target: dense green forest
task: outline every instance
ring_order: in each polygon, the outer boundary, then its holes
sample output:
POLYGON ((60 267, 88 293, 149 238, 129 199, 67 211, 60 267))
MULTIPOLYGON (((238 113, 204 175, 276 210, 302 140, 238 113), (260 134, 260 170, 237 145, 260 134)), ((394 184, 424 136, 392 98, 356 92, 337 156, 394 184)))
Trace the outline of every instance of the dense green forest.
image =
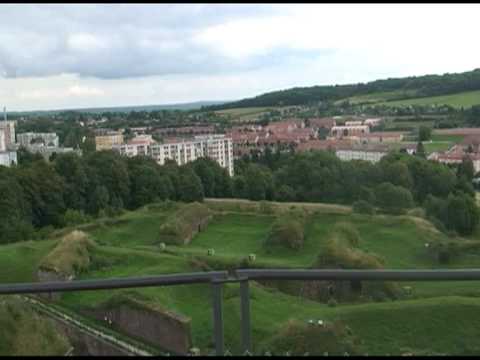
POLYGON ((399 96, 394 100, 442 95, 450 94, 459 92, 476 90, 480 89, 480 69, 476 69, 468 72, 453 74, 416 76, 401 78, 392 78, 365 83, 342 85, 316 86, 310 87, 300 87, 263 94, 256 97, 214 106, 205 107, 205 109, 216 110, 243 107, 279 106, 309 104, 327 101, 334 101, 348 98, 354 96, 358 96, 372 94, 382 92, 399 92, 399 96))
POLYGON ((322 151, 306 153, 275 153, 268 151, 263 155, 246 158, 236 162, 236 175, 232 178, 215 161, 202 158, 180 167, 173 161, 161 166, 149 157, 126 158, 113 151, 92 152, 82 157, 72 153, 57 155, 52 162, 45 162, 42 157, 23 150, 19 152, 19 165, 11 168, 0 167, 0 191, 3 195, 0 201, 0 244, 46 235, 52 228, 90 221, 92 217, 112 216, 126 209, 135 209, 151 202, 167 200, 187 202, 202 201, 204 197, 231 197, 262 200, 320 202, 347 204, 355 204, 356 208, 373 211, 378 208, 385 212, 398 214, 417 206, 423 206, 441 230, 467 235, 473 232, 477 225, 479 216, 471 180, 474 175, 472 162, 467 159, 456 169, 418 157, 397 153, 389 154, 376 164, 360 161, 343 162, 332 153, 322 151))

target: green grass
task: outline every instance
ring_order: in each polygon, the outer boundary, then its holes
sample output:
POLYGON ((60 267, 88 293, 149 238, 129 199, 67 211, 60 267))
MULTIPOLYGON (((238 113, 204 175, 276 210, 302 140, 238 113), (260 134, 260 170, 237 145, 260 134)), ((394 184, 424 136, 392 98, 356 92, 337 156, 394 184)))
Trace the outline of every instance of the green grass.
POLYGON ((158 241, 160 225, 167 219, 167 212, 161 211, 151 211, 144 209, 128 213, 120 217, 120 219, 126 221, 111 227, 100 227, 91 233, 94 240, 99 241, 104 244, 123 247, 131 247, 139 245, 149 245, 158 241))
MULTIPOLYGON (((93 250, 90 270, 79 275, 79 279, 113 278, 191 272, 199 270, 190 262, 192 257, 227 265, 236 264, 251 253, 256 253, 255 266, 306 268, 311 266, 336 223, 347 222, 356 228, 360 235, 359 248, 368 253, 375 253, 385 258, 385 267, 394 269, 459 268, 474 268, 480 265, 480 253, 471 252, 457 258, 447 266, 441 266, 426 252, 425 243, 437 240, 446 240, 445 235, 435 231, 429 223, 413 217, 380 215, 374 216, 346 213, 333 213, 326 211, 312 215, 305 229, 306 236, 304 247, 298 251, 280 247, 268 252, 262 245, 276 216, 246 212, 228 212, 216 215, 207 228, 196 236, 188 246, 167 246, 167 254, 151 243, 159 238, 158 231, 168 212, 161 210, 154 211, 142 209, 122 216, 122 222, 92 230, 92 236, 99 245, 93 250), (205 256, 209 248, 215 248, 215 256, 205 256)), ((361 304, 343 304, 333 308, 321 303, 303 299, 257 285, 253 282, 251 286, 251 305, 252 339, 257 350, 290 319, 305 321, 312 319, 344 320, 363 341, 363 351, 369 354, 399 354, 409 349, 458 354, 471 352, 478 342, 476 335, 480 326, 477 314, 480 309, 480 282, 430 282, 402 283, 413 288, 413 299, 361 304)), ((211 290, 208 285, 183 285, 167 287, 156 287, 131 290, 96 291, 65 293, 61 299, 61 305, 76 312, 97 306, 120 293, 140 293, 153 303, 192 318, 193 344, 203 350, 213 348, 212 335, 211 290)), ((40 260, 54 247, 56 241, 40 241, 0 246, 0 281, 30 281, 40 260)), ((223 304, 226 347, 235 352, 240 348, 240 305, 238 284, 226 284, 223 293, 223 304)))
POLYGON ((250 115, 261 113, 275 109, 275 107, 247 107, 245 108, 236 108, 216 111, 217 114, 225 115, 229 115, 233 117, 237 117, 241 116, 250 115))
POLYGON ((29 241, 6 245, 1 245, 0 258, 0 283, 26 282, 30 282, 34 281, 37 268, 42 260, 55 246, 57 242, 53 240, 46 241, 29 241))
POLYGON ((11 297, 0 297, 0 356, 30 356, 34 355, 41 356, 61 356, 65 354, 70 347, 68 340, 61 334, 57 332, 55 326, 52 321, 41 316, 36 313, 27 305, 15 298, 11 297))
POLYGON ((390 100, 394 100, 403 97, 410 96, 414 96, 416 92, 414 91, 410 91, 396 90, 398 91, 383 92, 379 92, 371 94, 358 96, 354 96, 349 98, 337 101, 336 104, 340 104, 342 102, 346 100, 353 104, 370 103, 376 103, 390 100))
POLYGON ((471 91, 448 95, 440 96, 428 97, 411 99, 407 100, 387 101, 378 103, 379 105, 394 106, 424 105, 449 105, 458 108, 464 107, 465 108, 480 104, 480 90, 475 91, 471 91))

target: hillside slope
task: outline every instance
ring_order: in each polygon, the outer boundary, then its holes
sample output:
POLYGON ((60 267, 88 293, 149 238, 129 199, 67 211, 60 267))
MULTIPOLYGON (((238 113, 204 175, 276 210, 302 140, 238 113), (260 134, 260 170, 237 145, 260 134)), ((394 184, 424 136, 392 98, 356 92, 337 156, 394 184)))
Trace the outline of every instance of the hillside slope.
POLYGON ((216 110, 249 107, 257 107, 299 105, 324 101, 336 101, 349 98, 368 95, 374 99, 377 92, 381 98, 387 94, 389 100, 398 100, 454 94, 462 92, 480 90, 480 68, 468 72, 451 74, 416 76, 401 78, 392 78, 364 83, 306 87, 299 87, 266 93, 258 96, 215 106, 206 107, 205 109, 216 110))

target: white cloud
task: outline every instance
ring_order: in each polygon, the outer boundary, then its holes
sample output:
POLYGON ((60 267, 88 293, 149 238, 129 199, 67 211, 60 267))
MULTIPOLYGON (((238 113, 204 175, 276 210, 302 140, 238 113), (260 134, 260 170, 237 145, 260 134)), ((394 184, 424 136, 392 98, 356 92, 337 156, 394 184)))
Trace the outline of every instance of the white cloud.
POLYGON ((158 5, 91 5, 1 5, 2 21, 0 25, 0 87, 3 100, 10 109, 31 109, 152 104, 206 100, 232 99, 257 95, 262 92, 290 87, 368 81, 380 78, 464 71, 479 67, 480 47, 476 46, 480 8, 479 4, 334 4, 204 5, 198 4, 158 5))

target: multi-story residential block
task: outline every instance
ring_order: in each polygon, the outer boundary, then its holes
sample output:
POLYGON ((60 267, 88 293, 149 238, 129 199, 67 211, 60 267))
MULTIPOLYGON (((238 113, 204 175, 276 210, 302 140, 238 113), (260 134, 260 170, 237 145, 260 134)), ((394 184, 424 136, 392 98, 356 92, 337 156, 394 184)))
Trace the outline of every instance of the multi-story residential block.
POLYGON ((16 141, 15 130, 15 121, 0 121, 0 129, 4 134, 4 141, 6 149, 13 150, 14 150, 16 141))
POLYGON ((227 170, 230 176, 234 175, 233 162, 233 152, 232 139, 221 135, 205 135, 201 136, 196 136, 191 140, 186 140, 150 145, 150 155, 161 165, 165 164, 166 160, 172 160, 182 165, 195 160, 201 157, 207 157, 212 159, 219 163, 219 165, 227 170))
POLYGON ((130 157, 139 156, 148 156, 150 153, 150 146, 156 143, 155 142, 152 137, 152 135, 139 135, 134 138, 130 140, 125 144, 121 144, 113 145, 112 149, 119 151, 123 155, 130 157))
POLYGON ((358 137, 362 135, 367 134, 371 131, 370 130, 369 126, 365 125, 357 125, 353 126, 335 126, 331 128, 331 132, 330 133, 331 137, 338 139, 345 138, 354 137, 358 137))
POLYGON ((9 167, 13 164, 17 164, 17 152, 15 151, 3 151, 5 152, 0 152, 0 165, 9 167))
POLYGON ((104 130, 97 133, 99 134, 95 136, 96 151, 107 150, 112 150, 115 145, 120 145, 124 143, 124 137, 121 131, 104 130))
POLYGON ((363 125, 366 125, 372 128, 373 127, 375 127, 381 124, 383 120, 384 119, 378 118, 367 118, 363 123, 363 125))
POLYGON ((363 125, 363 121, 361 120, 356 120, 352 121, 347 121, 345 122, 345 126, 359 126, 363 125))
POLYGON ((359 136, 360 141, 363 143, 397 143, 402 141, 404 137, 403 133, 401 132, 373 132, 371 133, 363 134, 359 136))
POLYGON ((335 152, 337 157, 344 161, 357 160, 361 160, 368 161, 374 163, 379 161, 384 156, 388 154, 389 150, 388 146, 380 145, 371 146, 359 145, 353 145, 347 146, 338 147, 335 152))
POLYGON ((34 147, 59 147, 59 136, 55 133, 42 133, 29 132, 17 134, 17 141, 19 145, 27 148, 28 149, 34 147))
MULTIPOLYGON (((5 121, 0 121, 0 165, 9 167, 13 164, 17 164, 17 157, 15 139, 15 121, 5 121)), ((4 110, 4 116, 6 119, 6 113, 4 110)))
POLYGON ((0 129, 0 152, 2 152, 6 151, 5 135, 5 131, 2 129, 0 129))
POLYGON ((137 136, 125 144, 115 144, 112 148, 121 154, 130 157, 140 155, 152 157, 158 164, 164 165, 167 160, 172 160, 181 166, 202 157, 207 157, 216 161, 219 165, 227 170, 230 176, 234 175, 233 162, 233 150, 232 139, 223 135, 206 135, 196 136, 191 139, 168 139, 162 143, 156 143, 150 135, 137 136))

